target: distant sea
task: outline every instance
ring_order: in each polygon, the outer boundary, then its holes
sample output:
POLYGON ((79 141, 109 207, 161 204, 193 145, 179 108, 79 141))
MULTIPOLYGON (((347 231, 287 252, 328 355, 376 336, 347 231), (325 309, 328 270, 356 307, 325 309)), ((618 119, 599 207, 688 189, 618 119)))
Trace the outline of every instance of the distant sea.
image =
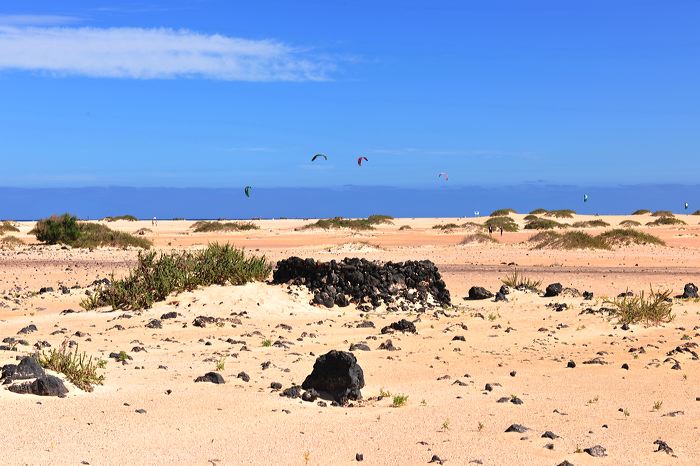
POLYGON ((364 217, 371 214, 385 214, 397 217, 473 217, 477 211, 482 217, 499 208, 512 208, 519 212, 528 212, 537 208, 554 209, 569 208, 583 214, 628 214, 637 209, 666 210, 689 213, 700 209, 700 185, 685 185, 565 186, 534 184, 495 187, 477 186, 452 186, 446 184, 439 188, 408 188, 349 186, 331 188, 253 188, 250 199, 245 196, 242 188, 146 188, 124 187, 46 188, 0 188, 0 219, 33 220, 57 213, 69 212, 85 219, 96 219, 111 215, 130 214, 142 219, 159 218, 216 219, 287 218, 364 217), (684 202, 689 202, 689 210, 684 210, 684 202), (588 195, 588 202, 583 202, 584 193, 588 195))

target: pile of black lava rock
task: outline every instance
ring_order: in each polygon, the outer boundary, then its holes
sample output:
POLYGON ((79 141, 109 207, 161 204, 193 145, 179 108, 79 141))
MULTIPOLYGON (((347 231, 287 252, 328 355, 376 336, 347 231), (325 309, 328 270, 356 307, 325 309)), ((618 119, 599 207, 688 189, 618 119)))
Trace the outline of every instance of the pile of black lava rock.
POLYGON ((312 303, 332 307, 336 305, 343 307, 352 303, 361 307, 378 307, 385 304, 389 310, 423 310, 427 307, 450 305, 450 294, 436 266, 429 260, 417 261, 379 263, 357 258, 346 258, 341 261, 317 262, 312 259, 302 259, 298 257, 291 258, 279 261, 273 275, 273 283, 278 284, 303 285, 315 294, 312 303))

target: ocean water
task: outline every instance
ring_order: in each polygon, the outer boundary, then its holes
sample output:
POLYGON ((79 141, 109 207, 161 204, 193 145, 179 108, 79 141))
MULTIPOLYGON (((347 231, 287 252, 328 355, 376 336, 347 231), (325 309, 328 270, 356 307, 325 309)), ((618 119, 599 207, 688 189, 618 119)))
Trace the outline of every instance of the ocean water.
POLYGON ((132 214, 139 218, 236 219, 265 218, 288 218, 363 217, 372 214, 385 214, 397 217, 473 217, 477 211, 483 217, 498 208, 512 208, 520 212, 527 212, 537 208, 555 209, 569 208, 583 214, 628 214, 637 209, 668 210, 678 213, 700 210, 700 185, 565 186, 529 184, 508 186, 443 186, 439 188, 399 188, 376 186, 346 186, 334 188, 253 188, 251 198, 245 198, 243 188, 143 188, 119 187, 51 188, 0 188, 0 219, 33 220, 57 213, 69 212, 86 219, 95 219, 110 215, 132 214), (583 202, 584 193, 588 195, 588 202, 583 202), (684 209, 685 201, 689 203, 688 211, 684 209))

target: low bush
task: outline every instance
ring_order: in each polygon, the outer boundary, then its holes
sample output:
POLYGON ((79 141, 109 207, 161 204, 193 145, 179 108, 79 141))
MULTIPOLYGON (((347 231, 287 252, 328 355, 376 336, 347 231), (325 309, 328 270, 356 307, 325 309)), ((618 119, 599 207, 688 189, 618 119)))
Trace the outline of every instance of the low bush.
POLYGON ((459 224, 453 223, 448 223, 446 224, 440 224, 434 225, 433 224, 432 229, 444 231, 448 231, 456 229, 461 228, 459 224))
POLYGON ((659 238, 653 235, 629 228, 620 229, 618 228, 600 234, 597 236, 609 245, 624 245, 637 244, 644 245, 651 244, 664 246, 665 242, 659 238))
POLYGON ((493 230, 497 230, 501 228, 507 232, 516 232, 519 230, 518 226, 514 220, 510 217, 505 217, 502 216, 498 217, 492 217, 487 220, 484 225, 488 228, 490 226, 493 230))
POLYGON ((640 209, 633 212, 632 215, 643 215, 650 214, 651 212, 650 210, 644 209, 640 209))
POLYGON ((672 217, 676 216, 670 211, 666 210, 660 210, 653 212, 651 215, 654 217, 658 217, 663 218, 668 217, 672 217))
POLYGON ((535 243, 535 249, 549 248, 556 249, 609 249, 609 246, 598 236, 592 236, 587 233, 580 231, 570 231, 562 234, 551 231, 547 231, 533 236, 529 241, 535 243))
POLYGON ((77 217, 67 213, 60 215, 53 215, 48 218, 39 220, 29 234, 35 234, 38 241, 48 244, 59 244, 57 243, 70 244, 77 240, 80 234, 77 217))
POLYGON ((612 315, 617 318, 619 324, 633 324, 642 322, 647 325, 657 325, 670 322, 675 318, 672 312, 672 302, 671 297, 672 293, 670 290, 660 291, 656 291, 651 290, 648 296, 643 291, 638 295, 621 297, 611 300, 606 301, 606 304, 611 306, 613 310, 612 315))
POLYGON ((51 349, 48 353, 44 352, 38 354, 37 359, 39 363, 42 367, 65 375, 67 379, 77 387, 85 391, 92 392, 95 385, 101 385, 104 380, 104 375, 98 374, 98 369, 102 369, 106 366, 106 361, 99 359, 95 359, 88 357, 86 353, 79 353, 77 346, 73 353, 68 349, 65 343, 58 349, 51 349))
POLYGON ((3 221, 0 225, 0 235, 2 235, 8 232, 18 232, 20 231, 12 222, 8 221, 3 221))
POLYGON ((503 279, 502 278, 502 283, 511 288, 521 290, 527 290, 535 292, 539 292, 539 288, 541 285, 541 281, 531 279, 520 272, 515 268, 513 272, 508 275, 503 279))
POLYGON ((490 217, 507 216, 511 213, 517 213, 514 209, 508 208, 503 208, 505 209, 500 209, 493 211, 490 215, 490 217))
POLYGON ((111 216, 105 217, 101 220, 103 221, 110 222, 121 221, 119 220, 126 221, 136 221, 138 220, 135 216, 131 215, 121 215, 119 216, 111 216))
POLYGON ((247 231, 260 229, 257 225, 251 222, 233 222, 211 221, 198 221, 190 226, 195 233, 204 232, 233 231, 247 231))
POLYGON ((0 237, 0 249, 14 249, 15 247, 24 245, 24 242, 20 239, 11 235, 0 237))
POLYGON ((620 221, 620 226, 629 227, 637 226, 641 226, 641 223, 637 221, 631 220, 625 220, 621 222, 620 221))
POLYGON ((497 243, 498 241, 490 235, 482 232, 466 235, 461 241, 460 244, 464 245, 468 244, 481 243, 497 243))
POLYGON ((559 210, 554 210, 546 212, 545 215, 548 216, 558 218, 573 218, 573 215, 577 214, 574 210, 568 209, 561 209, 559 210))
POLYGON ((684 225, 687 223, 682 220, 678 219, 674 217, 662 216, 653 221, 646 224, 648 226, 657 226, 678 225, 684 225))
POLYGON ((530 230, 550 230, 556 228, 566 228, 569 226, 553 220, 540 218, 536 218, 527 222, 524 228, 530 230))
POLYGON ((548 211, 547 209, 539 208, 537 209, 535 209, 530 212, 529 213, 529 214, 536 215, 540 215, 548 213, 548 211))
POLYGON ((353 230, 373 230, 375 223, 374 223, 367 219, 347 219, 339 217, 328 219, 321 219, 311 224, 301 227, 301 229, 338 229, 345 228, 353 230))
POLYGON ((600 219, 596 219, 594 220, 575 222, 572 225, 572 227, 579 228, 587 228, 606 227, 611 225, 600 219))
POLYGON ((394 217, 388 215, 378 214, 374 214, 367 217, 367 221, 371 224, 379 224, 386 223, 391 224, 394 219, 394 217))
POLYGON ((104 225, 93 223, 84 223, 80 222, 78 225, 79 233, 78 238, 68 244, 73 247, 82 248, 113 247, 123 248, 130 247, 149 249, 151 245, 150 241, 135 236, 129 233, 113 230, 104 225))
POLYGON ((110 305, 113 309, 132 310, 149 308, 156 302, 165 300, 170 293, 194 290, 200 286, 232 284, 239 285, 258 280, 264 280, 270 273, 273 267, 264 257, 252 256, 246 257, 243 251, 227 245, 220 245, 215 243, 200 251, 163 254, 158 255, 154 252, 139 253, 138 264, 125 278, 117 280, 113 279, 109 285, 97 289, 81 303, 82 308, 89 309, 110 305))

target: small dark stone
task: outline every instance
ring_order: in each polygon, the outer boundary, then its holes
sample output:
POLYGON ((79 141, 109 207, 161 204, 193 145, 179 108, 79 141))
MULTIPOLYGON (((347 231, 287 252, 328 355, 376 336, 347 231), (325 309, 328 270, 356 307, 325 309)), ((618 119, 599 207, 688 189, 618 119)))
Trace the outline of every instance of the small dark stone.
POLYGON ((350 345, 349 350, 350 351, 370 351, 370 347, 366 344, 362 343, 354 343, 350 345))
POLYGON ((203 376, 197 377, 194 382, 210 382, 216 384, 224 384, 225 382, 223 378, 219 373, 215 372, 208 372, 203 376))
POLYGON ((355 460, 358 462, 362 462, 364 459, 364 457, 362 453, 356 453, 355 460))
POLYGON ((145 409, 141 408, 137 409, 134 411, 139 414, 145 414, 148 412, 145 409))
POLYGON ((162 329, 162 323, 160 320, 156 319, 153 319, 147 323, 146 326, 147 328, 156 329, 162 329))
POLYGON ((621 367, 621 368, 625 370, 629 370, 629 365, 627 363, 623 363, 621 367))
POLYGON ((282 384, 278 382, 273 382, 270 384, 270 388, 274 390, 279 390, 282 388, 282 384))
POLYGON ((567 368, 574 368, 576 367, 576 363, 572 360, 570 360, 567 364, 567 368))
POLYGON ((393 344, 391 340, 389 339, 382 343, 381 345, 377 348, 381 350, 394 351, 399 350, 393 344))
POLYGON ((585 291, 583 293, 583 299, 586 300, 592 300, 594 296, 593 292, 585 291))
POLYGON ((518 424, 512 424, 504 431, 507 433, 515 432, 518 433, 524 433, 529 429, 522 425, 518 424))
POLYGON ((556 465, 559 466, 575 466, 567 460, 566 460, 556 465))
POLYGON ((516 371, 512 371, 508 374, 512 377, 515 377, 517 373, 516 371))
POLYGON ((297 386, 298 385, 294 385, 284 390, 283 390, 280 396, 291 398, 299 398, 301 395, 301 387, 297 386))
POLYGON ((168 312, 161 315, 160 319, 163 320, 169 319, 173 319, 178 317, 178 313, 174 311, 170 311, 172 312, 168 312))
POLYGON ((621 327, 622 330, 627 331, 631 328, 630 327, 628 323, 623 323, 623 325, 621 327))
POLYGON ((665 442, 659 439, 653 442, 656 446, 657 444, 657 448, 656 452, 660 452, 662 451, 668 454, 673 455, 673 449, 665 442))
POLYGON ((452 339, 452 341, 462 341, 462 342, 466 341, 465 337, 463 336, 454 336, 452 339))
POLYGON ((563 287, 560 283, 553 283, 549 285, 548 285, 545 291, 545 293, 544 297, 555 297, 559 295, 562 291, 563 287))
POLYGON ((22 335, 27 334, 34 332, 36 332, 38 330, 36 326, 37 325, 31 324, 27 326, 18 331, 18 335, 22 335))
POLYGON ((541 438, 547 438, 553 440, 559 438, 559 436, 550 431, 547 431, 542 434, 541 438))
POLYGON ((315 389, 311 388, 312 389, 307 390, 303 393, 301 397, 303 401, 308 402, 312 402, 317 401, 315 400, 319 398, 319 394, 315 389))
POLYGON ((597 457, 602 457, 607 456, 606 449, 600 445, 597 445, 584 449, 584 452, 589 454, 590 456, 597 457))
POLYGON ((508 300, 505 294, 499 291, 499 292, 496 293, 495 298, 495 302, 508 302, 508 300))
POLYGON ((484 390, 490 392, 493 390, 493 386, 489 383, 488 383, 484 385, 486 386, 485 387, 484 390))
POLYGON ((695 284, 691 283, 689 283, 684 286, 684 291, 681 297, 685 299, 696 299, 699 297, 698 294, 698 288, 695 284))
POLYGON ((242 380, 247 383, 248 382, 250 381, 250 378, 248 374, 244 372, 241 372, 237 374, 237 378, 241 379, 242 380))
POLYGON ((431 459, 428 463, 436 463, 440 465, 442 465, 444 464, 444 460, 443 460, 437 455, 433 455, 431 459))

